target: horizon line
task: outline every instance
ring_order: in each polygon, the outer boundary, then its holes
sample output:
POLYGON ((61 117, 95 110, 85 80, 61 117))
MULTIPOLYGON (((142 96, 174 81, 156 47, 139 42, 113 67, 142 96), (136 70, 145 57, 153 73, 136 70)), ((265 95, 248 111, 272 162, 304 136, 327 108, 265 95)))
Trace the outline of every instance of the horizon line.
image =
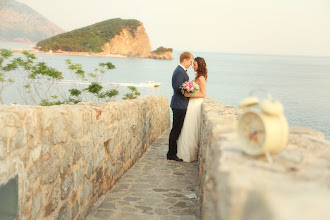
MULTIPOLYGON (((281 56, 300 57, 305 57, 324 58, 330 58, 330 55, 317 55, 299 54, 290 54, 272 53, 262 53, 244 52, 228 52, 220 51, 202 50, 187 50, 177 49, 173 49, 173 53, 176 52, 181 52, 188 51, 193 52, 212 53, 216 53, 232 55, 241 55, 260 56, 281 56)), ((10 41, 6 41, 0 40, 0 43, 7 43, 5 42, 11 43, 26 44, 35 45, 36 47, 37 42, 27 43, 28 42, 10 41)), ((15 48, 10 48, 13 49, 17 49, 15 48)))

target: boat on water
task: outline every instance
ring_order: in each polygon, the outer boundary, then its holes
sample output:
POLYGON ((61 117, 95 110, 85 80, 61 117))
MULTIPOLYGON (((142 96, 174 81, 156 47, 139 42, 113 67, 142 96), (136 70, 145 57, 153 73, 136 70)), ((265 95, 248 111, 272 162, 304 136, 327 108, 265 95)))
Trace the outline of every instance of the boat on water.
POLYGON ((148 84, 150 87, 159 87, 160 86, 160 82, 149 81, 148 84))

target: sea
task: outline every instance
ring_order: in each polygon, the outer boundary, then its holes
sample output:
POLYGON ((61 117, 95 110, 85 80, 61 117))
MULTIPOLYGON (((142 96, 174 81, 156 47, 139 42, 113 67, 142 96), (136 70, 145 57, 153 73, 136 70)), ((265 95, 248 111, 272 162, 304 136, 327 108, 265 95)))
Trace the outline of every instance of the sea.
MULTIPOLYGON (((207 96, 217 101, 231 106, 238 107, 239 102, 251 93, 262 99, 271 94, 272 99, 280 101, 283 105, 288 122, 290 126, 307 126, 325 133, 326 140, 330 140, 330 57, 278 55, 260 54, 247 54, 191 51, 194 56, 203 57, 206 61, 208 70, 207 89, 207 96)), ((115 99, 121 99, 123 95, 129 91, 127 86, 135 86, 142 95, 160 95, 168 97, 169 103, 173 93, 171 85, 172 74, 179 62, 180 51, 173 51, 174 60, 162 60, 135 58, 80 56, 45 54, 37 54, 38 62, 45 62, 50 66, 62 72, 64 77, 63 86, 69 86, 76 83, 71 76, 64 61, 69 58, 73 63, 80 63, 86 72, 93 72, 100 62, 111 62, 117 68, 106 73, 102 80, 103 86, 110 89, 117 86, 120 93, 115 99), (148 81, 160 82, 160 87, 149 87, 148 81)), ((13 102, 24 104, 13 84, 3 91, 2 98, 5 104, 13 102)), ((35 45, 10 42, 0 42, 0 48, 13 49, 31 48, 35 45)), ((190 67, 187 72, 191 80, 194 79, 195 74, 190 67)), ((13 57, 22 56, 18 52, 13 57)))

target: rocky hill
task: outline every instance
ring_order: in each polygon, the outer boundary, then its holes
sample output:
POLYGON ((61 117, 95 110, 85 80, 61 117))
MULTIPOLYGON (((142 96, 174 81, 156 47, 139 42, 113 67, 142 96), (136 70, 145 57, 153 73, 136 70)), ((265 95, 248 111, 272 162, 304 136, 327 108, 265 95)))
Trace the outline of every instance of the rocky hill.
POLYGON ((172 49, 161 50, 161 53, 157 53, 152 52, 149 38, 142 22, 132 19, 126 19, 117 18, 104 21, 85 27, 61 34, 39 42, 36 47, 45 52, 51 51, 54 53, 74 52, 79 53, 84 52, 93 55, 108 55, 106 54, 119 55, 133 57, 137 57, 161 59, 173 59, 172 54, 172 49))
POLYGON ((59 27, 34 10, 28 6, 22 3, 18 2, 14 0, 0 0, 0 41, 11 41, 32 42, 36 42, 64 32, 64 30, 59 27))

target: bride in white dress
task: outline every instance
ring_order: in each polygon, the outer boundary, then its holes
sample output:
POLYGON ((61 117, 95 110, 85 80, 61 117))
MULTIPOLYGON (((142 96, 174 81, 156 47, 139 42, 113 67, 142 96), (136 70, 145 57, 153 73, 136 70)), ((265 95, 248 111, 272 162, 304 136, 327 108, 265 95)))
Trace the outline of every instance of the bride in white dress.
POLYGON ((200 57, 195 57, 193 64, 193 68, 196 73, 194 82, 199 85, 200 89, 195 95, 191 95, 186 92, 185 96, 190 98, 184 122, 177 144, 177 157, 182 158, 184 162, 189 162, 197 160, 200 136, 201 105, 205 96, 206 98, 206 87, 207 71, 206 64, 204 59, 200 57))

